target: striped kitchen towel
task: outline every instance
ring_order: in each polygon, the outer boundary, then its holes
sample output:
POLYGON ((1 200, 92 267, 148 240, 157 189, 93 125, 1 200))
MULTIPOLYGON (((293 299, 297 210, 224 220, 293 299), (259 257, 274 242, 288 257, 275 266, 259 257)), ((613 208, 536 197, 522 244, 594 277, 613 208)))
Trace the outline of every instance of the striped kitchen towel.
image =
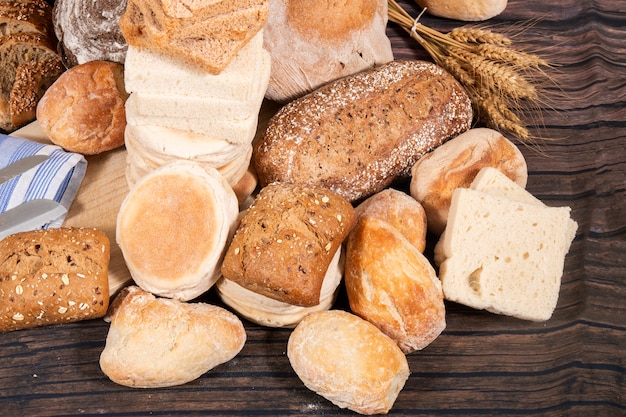
MULTIPOLYGON (((70 206, 75 198, 86 171, 87 162, 83 155, 66 151, 56 145, 40 143, 25 139, 0 134, 0 169, 16 161, 28 156, 37 154, 50 155, 50 158, 38 166, 0 185, 0 213, 17 206, 22 203, 34 199, 48 199, 57 201, 69 210, 70 206)), ((64 221, 65 215, 45 226, 46 227, 60 227, 64 221)))

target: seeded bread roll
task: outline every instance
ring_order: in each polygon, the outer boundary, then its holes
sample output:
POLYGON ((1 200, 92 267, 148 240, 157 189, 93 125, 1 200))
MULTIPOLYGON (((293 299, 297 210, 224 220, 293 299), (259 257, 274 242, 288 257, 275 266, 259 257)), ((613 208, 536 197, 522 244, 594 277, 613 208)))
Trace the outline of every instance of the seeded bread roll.
POLYGON ((406 357, 393 341, 372 324, 348 312, 337 310, 331 310, 311 314, 304 318, 290 335, 287 347, 287 355, 292 367, 305 386, 338 406, 363 414, 386 414, 392 407, 399 393, 402 389, 410 373, 406 357))
POLYGON ((220 307, 203 303, 185 303, 175 300, 158 298, 134 285, 123 290, 114 301, 115 309, 111 315, 111 323, 105 346, 100 357, 100 368, 113 381, 121 385, 137 388, 155 388, 179 385, 192 381, 215 367, 232 359, 239 353, 245 344, 246 333, 242 323, 235 315, 220 307))
POLYGON ((452 76, 436 65, 423 61, 394 61, 375 69, 350 76, 330 83, 301 98, 288 103, 271 119, 265 132, 256 144, 253 159, 262 186, 274 182, 288 182, 330 189, 351 201, 359 200, 385 188, 397 179, 408 177, 411 168, 420 157, 449 139, 469 129, 473 116, 470 99, 464 89, 452 76))
POLYGON ((284 183, 273 183, 261 189, 254 202, 245 214, 226 253, 222 268, 223 276, 247 289, 275 300, 294 305, 308 307, 318 305, 323 281, 331 262, 354 223, 354 210, 346 200, 330 190, 284 183))
POLYGON ((410 194, 421 203, 426 213, 429 231, 439 235, 446 226, 451 197, 454 190, 459 187, 467 188, 481 169, 485 167, 495 167, 522 187, 526 186, 528 174, 525 158, 517 146, 495 130, 484 128, 474 128, 450 140, 422 158, 412 168, 411 173, 410 194))
POLYGON ((395 341, 405 354, 424 348, 439 336, 446 326, 445 309, 441 284, 428 259, 395 228, 385 221, 368 215, 360 217, 355 227, 348 237, 346 248, 345 282, 349 303, 352 311, 376 326, 395 341))
POLYGON ((54 228, 56 229, 28 231, 11 235, 0 241, 0 332, 4 332, 47 325, 71 322, 102 317, 106 313, 109 303, 108 269, 110 254, 110 243, 106 234, 94 229, 72 228, 54 228))
POLYGON ((91 61, 71 68, 61 75, 44 94, 37 107, 37 119, 42 129, 54 143, 69 151, 88 155, 97 154, 120 147, 124 144, 124 132, 126 124, 125 102, 128 96, 124 86, 124 69, 121 64, 104 61, 91 61))

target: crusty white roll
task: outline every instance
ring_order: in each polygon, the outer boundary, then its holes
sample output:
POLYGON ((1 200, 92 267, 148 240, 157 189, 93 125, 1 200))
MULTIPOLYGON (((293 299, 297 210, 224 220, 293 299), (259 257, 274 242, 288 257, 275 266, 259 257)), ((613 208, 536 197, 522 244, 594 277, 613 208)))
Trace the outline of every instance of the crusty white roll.
POLYGON ((287 347, 287 355, 292 367, 305 386, 338 406, 363 414, 385 414, 390 410, 403 387, 410 373, 406 357, 393 341, 372 324, 350 313, 339 310, 331 310, 311 314, 304 318, 290 335, 287 347))
POLYGON ((526 161, 519 148, 500 133, 492 129, 486 128, 473 128, 459 135, 445 143, 420 159, 413 166, 411 171, 410 194, 421 203, 426 213, 429 231, 439 235, 446 225, 452 194, 455 189, 461 187, 467 188, 482 168, 487 167, 496 168, 521 186, 525 187, 528 175, 526 161))
POLYGON ((239 211, 237 198, 231 187, 215 169, 203 167, 193 162, 180 160, 164 165, 140 179, 130 191, 122 203, 117 218, 116 238, 132 277, 139 286, 158 295, 184 300, 193 299, 208 290, 219 277, 221 260, 228 240, 234 231, 239 211))
POLYGON ((243 324, 237 316, 223 308, 205 303, 186 303, 170 299, 158 298, 134 285, 122 290, 112 305, 111 322, 104 349, 101 354, 99 363, 102 371, 115 383, 135 388, 154 388, 181 385, 196 379, 213 368, 234 358, 242 349, 246 340, 246 333, 243 324))
POLYGON ((435 16, 464 21, 483 21, 494 17, 502 13, 506 8, 507 4, 507 0, 416 0, 417 4, 426 9, 427 13, 431 14, 435 16))

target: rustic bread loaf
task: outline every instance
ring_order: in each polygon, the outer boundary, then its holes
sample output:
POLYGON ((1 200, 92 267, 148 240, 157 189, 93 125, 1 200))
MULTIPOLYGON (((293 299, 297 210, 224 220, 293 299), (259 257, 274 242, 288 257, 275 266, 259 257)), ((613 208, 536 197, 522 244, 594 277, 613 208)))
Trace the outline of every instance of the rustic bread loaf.
POLYGON ((526 162, 523 155, 516 145, 507 139, 500 133, 494 130, 486 128, 473 128, 452 139, 419 160, 411 169, 410 194, 425 207, 429 230, 436 234, 440 234, 445 227, 452 193, 458 187, 468 187, 482 167, 493 167, 498 169, 521 186, 525 188, 528 176, 526 162))
POLYGON ((235 315, 220 307, 203 303, 186 303, 169 299, 159 298, 135 286, 124 288, 114 302, 115 310, 111 315, 111 323, 104 348, 99 361, 101 369, 113 382, 135 388, 154 388, 181 385, 196 379, 213 368, 234 358, 242 349, 246 340, 246 333, 242 323, 235 315))
POLYGON ((239 212, 237 199, 232 189, 217 170, 190 161, 180 160, 162 166, 140 179, 130 191, 121 204, 117 219, 116 238, 132 277, 137 285, 146 290, 161 296, 187 301, 197 297, 207 291, 220 276, 220 266, 227 242, 234 230, 239 212))
POLYGON ((428 259, 395 228, 385 221, 368 215, 360 216, 355 227, 348 237, 346 247, 345 284, 351 311, 372 323, 396 342, 403 352, 407 354, 426 347, 439 336, 446 326, 444 300, 440 282, 428 259))
POLYGON ((388 223, 405 236, 420 252, 424 252, 426 245, 427 221, 424 209, 420 203, 404 192, 390 188, 381 191, 371 196, 359 204, 355 209, 358 218, 365 216, 369 216, 383 220, 388 223))
POLYGON ((252 205, 245 213, 225 256, 222 266, 222 276, 249 290, 279 301, 300 306, 314 306, 319 304, 322 284, 330 263, 354 224, 354 209, 344 198, 327 189, 283 183, 273 183, 261 189, 252 205))
POLYGON ((264 27, 264 46, 270 52, 272 59, 272 72, 266 97, 277 102, 286 102, 301 96, 329 82, 393 60, 393 54, 390 41, 386 34, 387 16, 387 0, 361 0, 346 2, 323 1, 316 3, 314 8, 308 1, 296 0, 271 0, 269 16, 264 27))
POLYGON ((304 318, 290 335, 287 346, 287 355, 293 369, 305 386, 338 406, 363 414, 386 414, 392 407, 399 393, 402 389, 410 373, 406 357, 393 341, 372 324, 348 312, 337 310, 331 310, 311 314, 304 318))
POLYGON ((0 241, 0 332, 71 322, 102 317, 106 313, 109 303, 108 269, 110 257, 110 243, 105 233, 94 229, 72 228, 55 228, 55 229, 20 232, 9 236, 0 241))
POLYGON ((96 2, 88 0, 55 0, 52 18, 55 32, 59 42, 58 47, 64 63, 68 68, 91 61, 106 61, 124 64, 126 52, 128 46, 119 28, 119 20, 126 8, 127 0, 101 0, 96 2))
POLYGON ((148 0, 129 0, 126 10, 120 19, 120 28, 124 37, 129 45, 148 48, 178 59, 201 68, 210 74, 218 74, 229 64, 243 46, 249 42, 262 28, 266 21, 269 10, 269 0, 218 2, 208 0, 197 2, 191 7, 181 0, 167 0, 160 2, 148 0))
POLYGON ((408 177, 411 168, 419 158, 445 141, 469 129, 472 119, 472 110, 469 97, 460 84, 440 67, 424 61, 393 61, 380 67, 334 81, 282 107, 269 122, 266 131, 256 144, 253 159, 261 185, 279 181, 328 188, 351 201, 359 200, 383 189, 397 179, 408 177))
POLYGON ((426 10, 430 14, 436 16, 464 21, 482 21, 487 20, 498 15, 504 11, 507 5, 507 0, 416 0, 417 4, 426 10))
POLYGON ((42 129, 54 143, 69 151, 89 155, 97 154, 117 148, 124 144, 124 132, 126 124, 125 102, 128 96, 124 87, 124 68, 121 64, 107 61, 90 61, 71 68, 61 75, 42 97, 37 107, 37 119, 42 129))
POLYGON ((0 4, 0 36, 23 33, 34 33, 50 37, 54 36, 54 31, 52 23, 52 7, 44 0, 17 0, 13 1, 5 1, 0 4))

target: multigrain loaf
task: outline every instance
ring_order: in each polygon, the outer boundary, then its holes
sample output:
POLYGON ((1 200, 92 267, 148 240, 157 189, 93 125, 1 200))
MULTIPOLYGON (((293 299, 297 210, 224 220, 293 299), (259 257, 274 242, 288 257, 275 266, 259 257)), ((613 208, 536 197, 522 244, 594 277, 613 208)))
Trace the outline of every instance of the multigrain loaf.
POLYGON ((101 354, 99 363, 102 371, 115 383, 134 388, 154 388, 181 385, 196 379, 213 368, 234 358, 242 349, 246 340, 246 333, 242 323, 235 315, 220 307, 204 303, 186 303, 175 300, 160 298, 135 286, 131 286, 122 290, 113 303, 115 308, 111 315, 111 322, 104 349, 101 354))
POLYGON ((366 215, 359 218, 357 224, 347 239, 345 269, 345 284, 351 311, 372 323, 396 342, 403 352, 407 354, 426 347, 439 336, 446 326, 444 300, 441 285, 434 269, 427 258, 420 252, 395 228, 388 223, 377 218, 366 215))
POLYGON ((234 230, 239 212, 237 198, 232 189, 217 170, 189 161, 179 160, 165 165, 142 177, 133 187, 123 201, 117 216, 116 238, 132 277, 138 286, 157 295, 187 301, 199 296, 211 288, 220 275, 220 266, 226 245, 234 230))
POLYGON ((55 0, 52 17, 55 33, 59 42, 58 49, 64 63, 68 68, 91 61, 97 61, 102 60, 124 64, 126 52, 128 46, 119 28, 119 20, 127 5, 127 0, 100 0, 96 2, 84 0, 55 0))
POLYGON ((277 102, 286 102, 301 96, 329 82, 393 60, 393 54, 390 41, 386 34, 387 16, 387 0, 360 0, 347 2, 325 1, 316 2, 314 8, 307 0, 271 0, 269 17, 264 27, 264 45, 272 57, 272 72, 266 97, 277 102))
POLYGON ((269 122, 265 133, 256 143, 253 159, 261 185, 279 181, 329 188, 351 201, 359 200, 383 189, 396 180, 408 177, 411 168, 420 157, 449 139, 469 129, 473 115, 470 100, 465 90, 452 76, 434 64, 423 61, 397 60, 379 67, 337 80, 285 105, 269 122))
POLYGON ((474 178, 483 167, 495 167, 522 187, 526 186, 528 175, 526 162, 522 153, 516 145, 497 131, 486 128, 473 128, 455 137, 417 161, 411 170, 410 193, 424 208, 427 217, 429 230, 438 235, 445 229, 452 192, 459 187, 468 187, 474 178))
POLYGON ((52 23, 52 7, 44 0, 17 0, 15 1, 5 1, 0 4, 0 36, 11 34, 26 33, 35 33, 46 36, 54 36, 54 31, 52 23))
POLYGON ((95 229, 73 228, 54 228, 56 229, 28 231, 11 235, 0 241, 0 332, 71 322, 102 317, 106 313, 109 303, 108 269, 110 258, 110 241, 105 233, 95 229))
MULTIPOLYGON (((548 207, 526 198, 512 199, 495 194, 496 188, 490 187, 489 192, 481 191, 477 188, 458 188, 453 192, 447 226, 435 248, 435 260, 439 267, 439 273, 445 298, 474 308, 533 321, 545 321, 551 317, 557 305, 565 259, 576 231, 576 223, 570 218, 570 207, 548 207)), ((491 169, 490 173, 499 175, 498 181, 509 182, 505 188, 521 195, 526 191, 495 169, 491 169)))
POLYGON ((310 314, 304 318, 290 335, 287 346, 287 355, 292 368, 306 387, 341 408, 346 408, 361 414, 386 414, 392 407, 410 374, 406 356, 393 341, 372 324, 348 312, 337 310, 332 310, 310 314))

